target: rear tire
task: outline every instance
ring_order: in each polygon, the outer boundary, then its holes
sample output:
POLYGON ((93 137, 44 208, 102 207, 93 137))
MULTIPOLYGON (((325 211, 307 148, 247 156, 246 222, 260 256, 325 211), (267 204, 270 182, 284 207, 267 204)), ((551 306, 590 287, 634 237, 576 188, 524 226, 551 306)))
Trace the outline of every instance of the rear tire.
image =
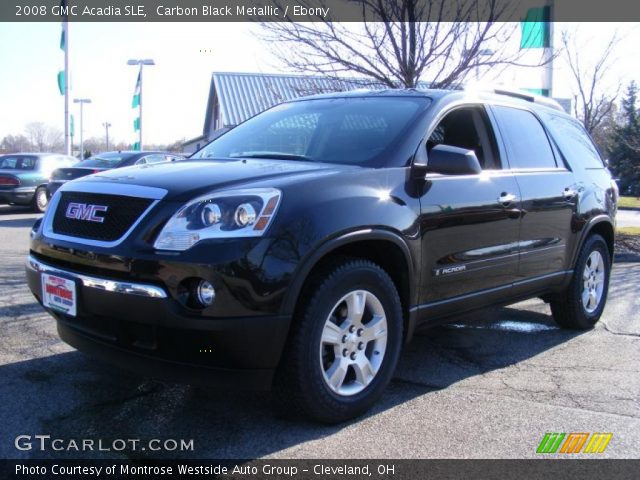
POLYGON ((41 186, 36 189, 32 203, 32 207, 34 211, 38 213, 42 213, 45 211, 48 204, 48 196, 47 192, 46 187, 41 186))
POLYGON ((402 344, 403 320, 400 298, 393 282, 385 271, 370 261, 346 258, 329 266, 313 276, 301 295, 306 300, 297 310, 289 340, 274 382, 274 393, 280 411, 287 415, 301 415, 320 422, 333 424, 353 418, 367 411, 380 396, 391 380, 397 364, 402 344))
POLYGON ((585 241, 576 264, 571 282, 565 291, 553 298, 550 303, 551 309, 554 319, 561 327, 569 329, 584 330, 592 328, 597 322, 602 314, 606 303, 611 267, 610 253, 604 238, 594 233, 585 241))

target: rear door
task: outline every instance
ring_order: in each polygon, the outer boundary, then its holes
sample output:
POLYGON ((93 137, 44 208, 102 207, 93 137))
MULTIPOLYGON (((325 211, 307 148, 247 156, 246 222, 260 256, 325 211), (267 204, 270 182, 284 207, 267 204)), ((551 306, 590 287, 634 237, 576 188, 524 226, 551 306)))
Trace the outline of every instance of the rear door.
POLYGON ((523 215, 520 227, 519 242, 520 258, 515 291, 521 289, 526 291, 538 287, 542 288, 561 282, 566 269, 569 256, 572 222, 577 202, 577 190, 573 173, 567 168, 538 117, 533 112, 526 109, 507 106, 492 106, 491 110, 494 116, 506 153, 510 169, 518 184, 521 195, 523 215))
POLYGON ((420 228, 422 239, 421 314, 433 317, 451 310, 477 307, 509 294, 518 270, 518 257, 517 246, 520 217, 519 191, 513 173, 503 167, 493 130, 484 107, 480 104, 456 108, 446 113, 431 132, 427 142, 427 151, 439 144, 450 145, 474 151, 483 169, 480 174, 464 175, 427 174, 425 187, 421 199, 421 217, 420 228))

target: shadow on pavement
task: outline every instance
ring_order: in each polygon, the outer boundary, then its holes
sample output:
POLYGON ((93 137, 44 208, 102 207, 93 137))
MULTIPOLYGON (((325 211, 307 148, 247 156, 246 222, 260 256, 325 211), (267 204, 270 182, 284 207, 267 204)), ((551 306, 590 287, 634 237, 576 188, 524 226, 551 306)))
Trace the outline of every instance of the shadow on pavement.
MULTIPOLYGON (((142 457, 203 458, 251 458, 268 455, 349 428, 350 423, 334 426, 318 425, 303 421, 278 418, 273 415, 269 393, 239 393, 180 385, 168 384, 135 377, 73 351, 0 366, 4 401, 0 403, 0 418, 6 419, 0 449, 0 457, 68 458, 98 457, 103 458, 142 457), (100 438, 107 441, 117 438, 164 439, 194 439, 195 450, 191 452, 36 452, 20 452, 13 447, 15 436, 21 434, 45 434, 64 439, 100 438)), ((367 418, 470 377, 522 361, 575 337, 576 333, 557 330, 548 314, 529 310, 502 308, 482 312, 455 320, 454 326, 437 327, 419 334, 406 349, 394 380, 374 409, 366 416, 351 423, 366 422, 367 418), (513 326, 512 321, 538 325, 531 334, 513 326)))
POLYGON ((32 213, 34 216, 42 214, 37 214, 32 210, 30 206, 0 204, 0 216, 4 215, 21 214, 27 214, 32 213))
POLYGON ((25 228, 25 227, 29 228, 33 226, 38 217, 36 216, 30 218, 8 219, 0 219, 0 228, 4 227, 7 228, 25 228))

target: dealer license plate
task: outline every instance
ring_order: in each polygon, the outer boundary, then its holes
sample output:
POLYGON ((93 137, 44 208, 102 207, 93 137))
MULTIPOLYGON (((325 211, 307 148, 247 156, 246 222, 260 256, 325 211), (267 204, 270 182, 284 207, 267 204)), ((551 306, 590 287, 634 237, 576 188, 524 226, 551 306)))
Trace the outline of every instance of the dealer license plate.
POLYGON ((43 302, 44 306, 53 309, 71 316, 76 316, 76 285, 74 281, 58 276, 46 273, 42 273, 42 284, 43 302))

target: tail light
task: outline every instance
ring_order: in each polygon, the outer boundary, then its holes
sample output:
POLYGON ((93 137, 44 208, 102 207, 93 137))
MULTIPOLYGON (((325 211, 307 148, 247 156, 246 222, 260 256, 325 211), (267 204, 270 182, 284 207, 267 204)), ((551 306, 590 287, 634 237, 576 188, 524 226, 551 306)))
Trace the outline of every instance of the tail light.
POLYGON ((19 186, 20 182, 18 178, 11 176, 1 176, 0 174, 0 186, 19 186))

